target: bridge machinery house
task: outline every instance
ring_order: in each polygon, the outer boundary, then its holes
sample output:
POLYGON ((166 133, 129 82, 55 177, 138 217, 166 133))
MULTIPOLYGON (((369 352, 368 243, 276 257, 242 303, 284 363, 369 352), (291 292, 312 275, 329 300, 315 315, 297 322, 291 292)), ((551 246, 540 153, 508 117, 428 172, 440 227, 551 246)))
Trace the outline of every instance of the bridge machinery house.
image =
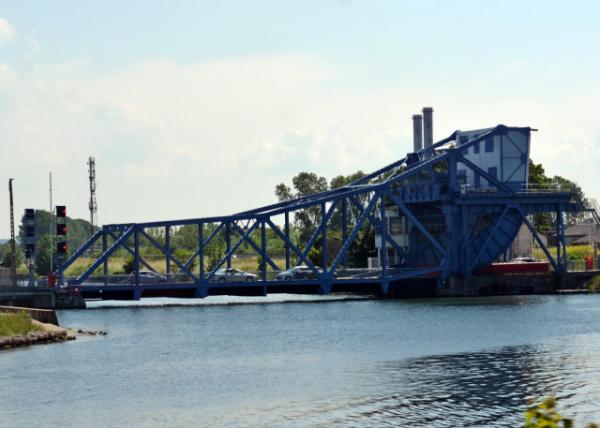
MULTIPOLYGON (((456 177, 461 195, 466 198, 470 196, 480 198, 494 194, 498 191, 498 181, 507 190, 514 192, 523 192, 527 190, 530 147, 530 128, 505 127, 503 126, 466 131, 457 131, 433 147, 432 124, 432 108, 423 108, 423 115, 413 115, 414 152, 407 155, 414 164, 435 158, 444 148, 465 148, 461 153, 465 161, 456 163, 456 177)), ((415 202, 412 206, 418 217, 427 227, 431 234, 443 241, 447 237, 445 216, 440 212, 436 214, 431 212, 431 205, 435 203, 435 199, 444 199, 441 195, 446 192, 448 183, 447 172, 438 166, 414 176, 399 187, 398 192, 409 192, 413 194, 407 198, 415 202)), ((385 209, 385 213, 388 237, 396 243, 387 242, 387 263, 392 267, 402 267, 408 265, 432 265, 441 261, 432 254, 419 256, 414 249, 419 246, 421 238, 409 219, 404 215, 396 204, 390 202, 385 209), (418 258, 423 259, 420 264, 418 258)), ((531 251, 532 233, 525 225, 518 221, 517 235, 512 237, 517 242, 526 242, 530 245, 508 246, 509 251, 518 248, 512 256, 524 256, 531 251)), ((375 244, 378 255, 369 259, 369 268, 379 268, 382 264, 383 249, 381 229, 375 228, 375 244)), ((493 220, 483 212, 479 217, 480 229, 493 220)))

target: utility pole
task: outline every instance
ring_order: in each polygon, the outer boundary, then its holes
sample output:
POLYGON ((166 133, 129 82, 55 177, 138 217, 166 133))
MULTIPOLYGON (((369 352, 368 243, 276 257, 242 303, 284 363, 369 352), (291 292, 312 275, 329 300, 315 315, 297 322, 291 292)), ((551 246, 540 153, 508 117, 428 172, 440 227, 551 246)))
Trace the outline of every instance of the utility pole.
POLYGON ((88 164, 90 195, 89 205, 90 217, 90 237, 95 233, 94 227, 97 226, 97 213, 96 190, 96 183, 95 179, 96 175, 95 168, 95 161, 94 157, 89 157, 88 164))
POLYGON ((17 260, 16 245, 14 223, 14 213, 13 192, 12 181, 15 179, 11 178, 9 180, 10 210, 10 217, 11 239, 11 249, 12 253, 11 264, 13 286, 17 287, 17 275, 16 277, 17 269, 17 265, 16 267, 17 260))

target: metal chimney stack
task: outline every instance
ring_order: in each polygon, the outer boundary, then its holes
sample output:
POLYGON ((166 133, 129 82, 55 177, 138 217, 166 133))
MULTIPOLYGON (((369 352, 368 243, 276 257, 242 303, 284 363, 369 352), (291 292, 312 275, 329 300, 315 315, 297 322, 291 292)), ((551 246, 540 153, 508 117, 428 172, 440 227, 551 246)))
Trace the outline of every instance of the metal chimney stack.
POLYGON ((429 107, 423 107, 423 124, 424 146, 425 148, 430 147, 433 143, 433 127, 432 120, 433 108, 429 107))
POLYGON ((412 115, 413 123, 413 135, 414 151, 415 153, 423 149, 423 116, 419 114, 412 115))

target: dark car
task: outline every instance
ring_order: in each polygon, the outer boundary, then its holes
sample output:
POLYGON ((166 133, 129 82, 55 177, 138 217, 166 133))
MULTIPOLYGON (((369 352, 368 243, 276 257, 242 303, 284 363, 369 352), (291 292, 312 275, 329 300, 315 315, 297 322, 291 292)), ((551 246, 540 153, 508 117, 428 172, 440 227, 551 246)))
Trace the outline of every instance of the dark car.
MULTIPOLYGON (((165 275, 162 275, 155 272, 149 271, 140 271, 140 284, 157 284, 166 282, 167 278, 165 275)), ((132 272, 129 277, 129 284, 135 284, 136 276, 136 272, 132 272)))

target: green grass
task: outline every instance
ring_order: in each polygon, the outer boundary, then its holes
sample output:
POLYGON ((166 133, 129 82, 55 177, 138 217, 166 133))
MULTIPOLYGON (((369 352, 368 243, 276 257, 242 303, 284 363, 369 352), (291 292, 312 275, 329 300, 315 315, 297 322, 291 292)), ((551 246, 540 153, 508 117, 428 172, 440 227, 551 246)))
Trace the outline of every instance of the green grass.
POLYGON ((26 335, 32 332, 41 331, 41 327, 34 325, 30 316, 30 315, 25 312, 21 312, 17 313, 0 313, 0 336, 13 336, 26 335))
MULTIPOLYGON (((571 246, 567 246, 567 258, 570 260, 583 260, 587 256, 594 256, 593 248, 588 245, 573 245, 571 246)), ((533 248, 533 257, 542 260, 546 259, 544 252, 539 248, 533 248)), ((547 247, 551 255, 555 257, 556 255, 556 247, 547 247)))
MULTIPOLYGON (((251 272, 255 272, 259 271, 258 260, 258 255, 250 255, 252 256, 232 258, 232 267, 241 270, 251 272)), ((80 275, 92 264, 95 259, 82 257, 74 262, 65 273, 66 277, 80 275)), ((108 270, 111 275, 123 272, 123 266, 129 258, 111 257, 108 263, 108 270)), ((165 273, 166 269, 165 258, 144 257, 145 259, 158 273, 165 273)), ((270 257, 281 269, 285 269, 285 259, 281 257, 270 257)), ((103 267, 101 266, 96 270, 95 275, 103 275, 103 267)), ((179 268, 172 262, 172 271, 175 271, 179 268)), ((208 259, 205 257, 205 266, 208 266, 208 259)), ((197 263, 194 271, 198 272, 197 263)), ((268 270, 271 271, 271 267, 267 265, 268 270)), ((145 270, 147 268, 141 267, 145 270)))

